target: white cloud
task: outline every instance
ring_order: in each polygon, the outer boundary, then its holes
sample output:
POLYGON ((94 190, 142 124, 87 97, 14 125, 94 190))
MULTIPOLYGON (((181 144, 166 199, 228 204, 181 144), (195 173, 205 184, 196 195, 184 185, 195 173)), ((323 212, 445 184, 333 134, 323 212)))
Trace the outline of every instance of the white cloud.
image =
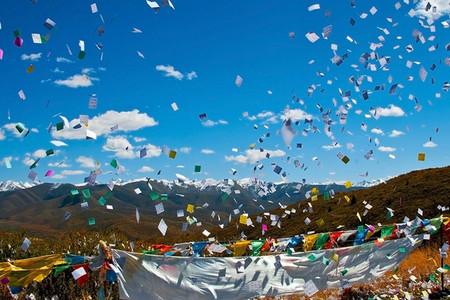
POLYGON ((379 128, 375 128, 371 129, 371 132, 375 134, 382 135, 384 135, 384 132, 379 128))
POLYGON ((92 73, 94 72, 95 74, 95 70, 92 68, 83 68, 81 72, 83 74, 87 74, 92 73))
POLYGON ((404 132, 396 130, 392 130, 392 131, 388 136, 392 138, 398 137, 398 136, 406 134, 404 132))
POLYGON ((88 76, 85 74, 77 74, 72 76, 71 76, 64 80, 55 80, 54 83, 58 85, 63 85, 72 88, 84 87, 88 87, 93 85, 92 80, 97 80, 96 78, 92 78, 88 76))
POLYGON ((31 155, 35 158, 43 158, 47 156, 46 154, 46 150, 42 149, 38 149, 40 150, 37 150, 31 155))
POLYGON ((30 166, 36 161, 32 159, 31 158, 29 155, 30 154, 26 154, 25 158, 22 161, 22 163, 26 165, 26 166, 30 166))
POLYGON ((54 163, 48 163, 48 166, 51 167, 65 168, 69 168, 72 166, 70 165, 69 165, 64 162, 58 162, 54 163))
POLYGON ((415 12, 416 10, 416 15, 434 19, 437 19, 445 15, 446 15, 450 14, 450 6, 448 0, 420 0, 416 7, 415 12), (432 7, 432 8, 427 11, 426 12, 426 7, 428 3, 430 3, 432 7), (433 7, 436 7, 436 12, 433 12, 433 7))
POLYGON ((143 173, 152 172, 154 171, 154 169, 148 166, 142 166, 137 172, 143 173))
POLYGON ((73 61, 65 58, 63 57, 57 57, 56 60, 58 63, 73 63, 73 61))
MULTIPOLYGON (((16 128, 17 123, 9 123, 7 124, 6 124, 2 127, 4 128, 10 132, 16 137, 21 137, 22 135, 22 133, 19 133, 19 132, 16 128)), ((4 132, 3 133, 4 135, 4 132)))
POLYGON ((191 72, 186 75, 188 80, 191 80, 198 77, 195 71, 193 71, 191 72))
POLYGON ((107 138, 105 145, 101 148, 105 151, 110 151, 115 152, 115 156, 119 158, 130 159, 137 157, 136 156, 135 152, 133 151, 133 147, 129 142, 124 136, 112 136, 107 138))
POLYGON ((0 141, 3 140, 5 140, 6 136, 5 138, 5 131, 1 129, 0 130, 0 141))
POLYGON ((292 119, 290 120, 294 122, 301 120, 310 119, 311 119, 314 117, 301 109, 291 109, 286 111, 280 116, 281 121, 282 120, 292 119))
POLYGON ((396 148, 383 146, 381 146, 377 149, 382 152, 395 152, 396 150, 396 148))
POLYGON ((140 137, 133 137, 134 142, 138 143, 143 142, 147 141, 146 140, 146 138, 140 137))
POLYGON ((180 147, 180 152, 182 153, 189 154, 192 149, 189 147, 182 147, 181 149, 180 147))
POLYGON ((86 172, 82 170, 62 170, 61 173, 62 175, 73 176, 86 174, 86 172))
POLYGON ((61 179, 65 179, 67 177, 60 174, 56 174, 52 176, 52 179, 59 179, 57 180, 61 179))
POLYGON ((51 72, 56 73, 61 73, 61 74, 65 72, 61 70, 57 67, 55 69, 51 70, 51 72))
POLYGON ((21 60, 25 60, 38 61, 41 57, 42 53, 36 53, 34 54, 32 53, 28 55, 24 54, 21 55, 21 60))
POLYGON ((226 125, 229 123, 225 120, 218 120, 217 122, 209 119, 205 121, 202 121, 201 124, 205 127, 213 127, 217 125, 226 125))
POLYGON ((390 117, 400 117, 405 115, 405 113, 401 108, 396 106, 392 104, 389 104, 388 108, 385 108, 379 107, 376 109, 377 113, 379 116, 390 117))
MULTIPOLYGON (((97 134, 97 136, 106 135, 111 132, 111 127, 118 125, 118 131, 122 131, 126 132, 138 130, 142 128, 155 126, 159 124, 151 117, 150 117, 145 113, 141 113, 136 109, 131 111, 117 112, 112 110, 98 116, 96 116, 89 120, 89 129, 97 134)), ((75 119, 70 122, 70 128, 65 128, 59 131, 52 131, 52 137, 56 139, 86 139, 85 129, 72 129, 75 125, 79 124, 79 119, 75 119)))
POLYGON ((76 160, 77 163, 80 163, 80 167, 87 168, 91 168, 89 169, 95 168, 96 164, 94 159, 92 157, 88 157, 81 155, 76 160))
POLYGON ((36 128, 32 128, 30 131, 34 133, 39 133, 39 130, 36 128))
POLYGON ((336 143, 337 144, 330 145, 326 145, 322 146, 322 150, 323 149, 328 151, 334 149, 343 147, 340 144, 336 143))
POLYGON ((286 154, 284 151, 280 150, 267 150, 263 152, 262 152, 258 149, 250 149, 246 150, 245 155, 229 156, 225 156, 225 160, 229 162, 233 161, 238 163, 247 164, 251 164, 266 158, 266 154, 269 153, 271 158, 276 157, 281 157, 285 155, 286 154))
POLYGON ((429 148, 433 148, 438 146, 438 145, 431 141, 426 142, 424 145, 423 143, 423 147, 429 148))
POLYGON ((156 68, 156 70, 165 72, 165 76, 168 77, 173 77, 179 80, 182 80, 184 76, 182 73, 174 69, 174 67, 170 65, 165 65, 167 66, 161 65, 157 65, 156 68))
MULTIPOLYGON (((148 144, 144 146, 146 148, 147 154, 145 157, 145 158, 158 157, 161 155, 162 151, 160 147, 150 144, 148 144)), ((139 152, 136 152, 136 156, 139 157, 139 152)))
POLYGON ((201 153, 209 155, 207 154, 213 154, 216 152, 214 150, 208 149, 203 149, 202 148, 201 153))

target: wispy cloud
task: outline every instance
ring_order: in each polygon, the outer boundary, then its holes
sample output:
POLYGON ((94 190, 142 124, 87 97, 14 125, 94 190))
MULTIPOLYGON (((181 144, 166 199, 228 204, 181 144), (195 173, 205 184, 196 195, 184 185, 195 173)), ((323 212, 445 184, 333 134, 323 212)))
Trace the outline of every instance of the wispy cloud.
POLYGON ((433 148, 438 146, 438 145, 431 141, 426 142, 424 145, 423 143, 423 147, 429 148, 433 148))
POLYGON ((21 56, 21 60, 25 60, 38 61, 41 57, 42 53, 36 53, 34 54, 32 53, 28 55, 26 54, 22 54, 21 56))
POLYGON ((326 145, 322 146, 322 150, 323 149, 328 151, 334 149, 343 147, 340 144, 336 143, 337 144, 330 145, 326 145))
POLYGON ((384 152, 395 152, 396 150, 396 148, 384 146, 380 146, 378 149, 379 151, 384 152))
POLYGON ((208 149, 203 149, 202 148, 201 153, 208 155, 210 154, 214 154, 215 152, 214 150, 208 149))
POLYGON ((200 123, 205 127, 213 127, 219 125, 225 125, 229 123, 225 120, 221 120, 215 121, 211 120, 207 119, 209 120, 203 121, 200 123))
MULTIPOLYGON (((97 134, 97 136, 106 135, 111 132, 111 128, 117 125, 118 127, 117 132, 121 131, 126 132, 135 131, 146 127, 150 127, 158 125, 157 121, 150 117, 145 113, 141 113, 137 110, 119 112, 111 110, 103 114, 96 116, 89 120, 89 129, 97 134)), ((52 131, 52 137, 58 139, 86 139, 86 134, 84 128, 76 129, 72 128, 79 123, 79 119, 70 120, 70 128, 65 128, 59 131, 52 131)))
POLYGON ((188 80, 191 80, 198 77, 195 71, 193 71, 191 72, 186 75, 188 80))
POLYGON ((5 131, 1 129, 0 130, 0 141, 5 140, 6 136, 5 135, 5 131))
POLYGON ((86 172, 82 170, 62 170, 61 173, 62 175, 69 176, 73 176, 86 174, 86 172))
POLYGON ((144 173, 153 172, 154 170, 154 169, 148 166, 143 166, 136 172, 144 173))
POLYGON ((73 61, 63 57, 57 57, 56 60, 58 63, 73 63, 73 61))
POLYGON ((48 163, 49 168, 50 167, 65 168, 70 168, 71 166, 64 162, 58 162, 54 163, 48 163))
POLYGON ((61 74, 65 72, 63 71, 57 67, 56 67, 52 70, 51 71, 51 72, 56 73, 61 73, 61 74))
POLYGON ((245 155, 229 156, 225 156, 225 160, 229 162, 235 162, 243 164, 251 164, 266 158, 268 152, 271 158, 276 157, 280 157, 285 156, 285 152, 281 150, 267 150, 263 152, 262 152, 258 149, 250 149, 246 150, 245 155))
POLYGON ((92 80, 99 80, 96 78, 92 78, 88 76, 85 74, 78 74, 71 76, 66 79, 62 80, 55 80, 54 83, 58 85, 66 86, 71 88, 86 87, 92 86, 93 84, 92 80))
POLYGON ((390 134, 388 136, 392 138, 394 138, 405 134, 404 132, 400 131, 393 129, 395 130, 392 130, 390 134))
POLYGON ((146 138, 140 137, 133 137, 134 142, 138 143, 145 142, 146 140, 146 138))
POLYGON ((169 65, 157 65, 156 68, 156 70, 164 72, 166 77, 173 77, 179 80, 182 80, 184 76, 180 71, 175 70, 173 66, 169 65))
MULTIPOLYGON (((22 135, 22 133, 19 133, 19 132, 16 128, 17 123, 8 123, 4 125, 3 124, 3 128, 10 132, 11 133, 16 137, 21 137, 22 135)), ((5 133, 3 130, 3 134, 5 133)))
POLYGON ((393 104, 388 104, 390 105, 386 108, 379 107, 376 109, 377 113, 379 116, 390 117, 400 117, 405 115, 405 112, 401 109, 403 108, 398 107, 393 104))
POLYGON ((189 147, 181 147, 180 150, 181 153, 189 154, 190 153, 192 149, 189 147))
POLYGON ((88 168, 92 169, 95 168, 96 164, 94 159, 92 157, 88 157, 81 155, 76 160, 77 163, 80 163, 80 167, 84 168, 88 168))

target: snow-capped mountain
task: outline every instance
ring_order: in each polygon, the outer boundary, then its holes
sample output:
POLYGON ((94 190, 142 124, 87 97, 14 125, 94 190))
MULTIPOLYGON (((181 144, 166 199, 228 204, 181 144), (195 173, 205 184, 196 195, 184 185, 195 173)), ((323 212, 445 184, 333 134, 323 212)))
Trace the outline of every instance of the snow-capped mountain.
POLYGON ((21 189, 26 189, 32 187, 36 185, 36 183, 23 182, 21 181, 17 182, 12 180, 9 180, 5 181, 1 181, 0 184, 0 192, 11 191, 21 189))

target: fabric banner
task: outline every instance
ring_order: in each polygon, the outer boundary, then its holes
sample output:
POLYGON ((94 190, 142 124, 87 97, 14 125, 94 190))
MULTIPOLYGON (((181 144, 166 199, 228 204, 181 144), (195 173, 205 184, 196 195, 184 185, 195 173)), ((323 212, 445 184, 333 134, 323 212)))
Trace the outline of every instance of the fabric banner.
POLYGON ((244 299, 261 296, 273 296, 287 294, 298 294, 305 293, 305 289, 309 289, 312 283, 320 290, 368 282, 397 267, 400 262, 407 257, 410 252, 421 244, 424 235, 418 235, 413 238, 409 237, 386 241, 382 243, 369 243, 351 247, 295 253, 291 255, 282 254, 251 257, 168 257, 135 253, 117 250, 112 250, 120 282, 121 292, 121 299, 191 299, 195 300, 212 299, 244 299), (313 262, 308 258, 312 253, 317 258, 313 262), (333 261, 333 257, 339 257, 337 262, 333 261), (331 263, 323 264, 324 260, 331 263))

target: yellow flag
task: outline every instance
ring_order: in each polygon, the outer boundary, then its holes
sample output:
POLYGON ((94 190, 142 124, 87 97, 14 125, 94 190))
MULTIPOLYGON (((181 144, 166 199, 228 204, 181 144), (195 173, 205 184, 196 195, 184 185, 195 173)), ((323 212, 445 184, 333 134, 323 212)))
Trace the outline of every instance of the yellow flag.
POLYGON ((250 241, 239 241, 230 247, 234 248, 233 249, 233 256, 242 256, 245 252, 247 248, 247 246, 252 242, 250 241))
POLYGON ((304 251, 311 251, 313 247, 319 236, 319 234, 312 234, 314 235, 309 235, 305 237, 305 240, 303 246, 304 251))

